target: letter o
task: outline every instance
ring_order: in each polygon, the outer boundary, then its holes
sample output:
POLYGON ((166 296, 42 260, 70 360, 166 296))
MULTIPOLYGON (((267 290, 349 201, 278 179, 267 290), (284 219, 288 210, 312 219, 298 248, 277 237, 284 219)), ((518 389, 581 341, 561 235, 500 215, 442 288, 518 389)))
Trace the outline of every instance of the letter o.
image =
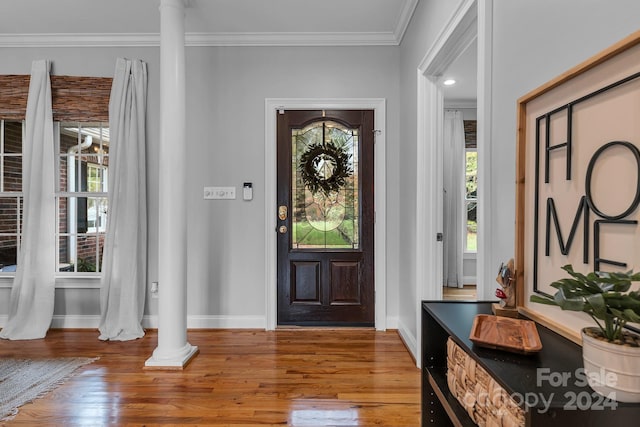
POLYGON ((585 187, 586 199, 590 209, 600 217, 610 220, 618 220, 626 217, 636 209, 640 203, 640 151, 636 146, 629 142, 625 141, 611 141, 598 149, 591 158, 587 169, 585 181, 585 187), (600 155, 608 149, 616 145, 620 145, 630 150, 634 155, 637 165, 637 172, 636 193, 633 201, 627 210, 620 214, 615 216, 607 215, 595 206, 591 196, 591 180, 594 166, 600 155))

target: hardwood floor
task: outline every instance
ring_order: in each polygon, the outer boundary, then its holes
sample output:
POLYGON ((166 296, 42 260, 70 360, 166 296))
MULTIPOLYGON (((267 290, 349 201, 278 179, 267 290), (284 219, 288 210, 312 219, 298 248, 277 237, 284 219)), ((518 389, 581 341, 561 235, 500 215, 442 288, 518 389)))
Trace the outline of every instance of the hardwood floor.
POLYGON ((420 426, 420 372, 395 331, 379 332, 371 330, 306 330, 253 331, 251 330, 193 330, 188 333, 188 341, 201 351, 183 371, 142 370, 144 363, 157 345, 157 332, 151 329, 143 339, 127 342, 100 342, 94 330, 50 330, 45 340, 21 341, 0 340, 0 357, 23 358, 77 356, 100 357, 98 361, 79 369, 74 377, 44 397, 21 407, 18 416, 5 425, 87 426, 134 425, 319 426, 420 426))
POLYGON ((443 300, 472 300, 472 301, 477 299, 477 294, 476 285, 464 285, 464 288, 455 288, 444 286, 443 289, 443 300))

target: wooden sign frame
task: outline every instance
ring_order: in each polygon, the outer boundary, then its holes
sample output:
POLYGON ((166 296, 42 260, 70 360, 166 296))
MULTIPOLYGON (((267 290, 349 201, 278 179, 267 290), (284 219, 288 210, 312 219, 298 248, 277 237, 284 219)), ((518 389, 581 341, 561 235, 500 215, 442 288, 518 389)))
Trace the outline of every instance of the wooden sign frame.
POLYGON ((520 98, 517 105, 516 192, 516 246, 515 261, 518 311, 581 344, 580 329, 593 324, 588 315, 530 302, 529 297, 535 293, 551 294, 556 291, 548 285, 553 281, 568 276, 560 267, 571 263, 577 272, 640 270, 640 30, 586 61, 520 98))

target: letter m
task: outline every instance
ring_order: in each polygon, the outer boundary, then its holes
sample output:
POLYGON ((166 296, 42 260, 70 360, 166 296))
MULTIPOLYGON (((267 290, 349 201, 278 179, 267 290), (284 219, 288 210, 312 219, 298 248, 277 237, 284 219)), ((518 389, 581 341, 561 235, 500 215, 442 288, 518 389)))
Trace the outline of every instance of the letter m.
POLYGON ((547 200, 546 222, 545 245, 545 255, 550 256, 550 246, 551 218, 555 228, 560 250, 563 255, 568 255, 574 238, 576 233, 581 214, 583 215, 583 233, 584 237, 583 248, 583 262, 588 264, 589 236, 589 207, 587 201, 586 196, 582 196, 580 200, 566 244, 563 238, 554 201, 550 196, 547 200))

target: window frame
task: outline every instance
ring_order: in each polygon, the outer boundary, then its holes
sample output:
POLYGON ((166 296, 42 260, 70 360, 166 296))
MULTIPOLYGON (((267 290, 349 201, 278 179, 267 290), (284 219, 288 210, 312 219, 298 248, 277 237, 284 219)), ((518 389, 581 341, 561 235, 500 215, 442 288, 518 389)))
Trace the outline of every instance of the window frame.
MULTIPOLYGON (((109 122, 109 101, 112 87, 113 77, 91 77, 85 76, 51 75, 50 80, 51 84, 53 117, 54 123, 59 122, 109 122)), ((22 122, 23 142, 26 131, 24 124, 29 87, 30 75, 9 74, 0 76, 0 104, 3 108, 0 114, 0 120, 22 122)), ((100 285, 98 280, 101 273, 89 273, 77 272, 69 274, 55 271, 56 288, 96 288, 100 285)), ((11 288, 16 272, 0 272, 0 288, 11 288)), ((23 191, 9 193, 11 197, 19 197, 19 213, 23 202, 23 191)), ((18 224, 17 249, 19 251, 21 240, 21 224, 18 224)), ((0 192, 3 198, 7 192, 0 192)), ((59 229, 59 221, 55 227, 59 229)), ((56 218, 59 212, 56 208, 56 218)), ((57 251, 55 257, 60 256, 57 251)))
MULTIPOLYGON (((103 189, 103 191, 99 192, 88 190, 90 192, 100 194, 105 194, 104 198, 106 199, 108 195, 108 166, 99 163, 87 162, 87 187, 90 187, 89 175, 90 177, 90 169, 95 169, 100 171, 99 174, 100 185, 103 189)), ((99 224, 92 226, 90 224, 89 214, 87 211, 87 232, 106 233, 106 229, 107 211, 103 211, 101 212, 97 211, 95 221, 99 224)), ((89 206, 86 210, 90 210, 89 206)))
MULTIPOLYGON (((88 155, 82 154, 81 143, 83 135, 82 129, 100 127, 100 135, 104 134, 102 130, 109 129, 108 123, 92 121, 81 122, 75 121, 54 121, 55 171, 56 186, 55 190, 56 206, 56 236, 55 263, 56 267, 55 278, 100 278, 102 273, 101 252, 105 246, 98 241, 106 237, 106 222, 103 230, 91 230, 88 226, 85 232, 80 232, 70 226, 65 232, 60 232, 61 210, 60 200, 66 198, 68 214, 67 223, 72 224, 75 219, 77 225, 77 198, 95 198, 108 199, 108 184, 105 185, 102 192, 88 191, 75 191, 76 186, 81 184, 82 175, 78 178, 78 173, 74 172, 75 185, 67 187, 66 191, 61 191, 61 157, 68 156, 67 164, 75 163, 74 171, 79 170, 83 162, 82 158, 88 155), (79 260, 77 243, 79 236, 95 237, 96 241, 95 262, 96 271, 78 271, 79 260), (60 149, 62 126, 69 127, 77 127, 78 143, 74 146, 80 148, 80 154, 64 153, 60 149), (61 239, 66 237, 69 250, 73 256, 73 271, 60 271, 61 265, 60 261, 61 239), (70 249, 75 246, 74 250, 70 249), (75 199, 76 203, 72 203, 75 199)), ((92 144, 98 144, 100 152, 96 155, 100 158, 108 157, 108 152, 102 151, 106 144, 101 135, 97 141, 93 140, 92 144)), ((87 159, 85 163, 88 171, 89 164, 95 164, 87 159)), ((67 183, 71 182, 72 178, 67 175, 67 183)), ((108 166, 100 165, 98 162, 97 166, 101 166, 108 170, 108 166)), ((67 172, 72 169, 68 166, 67 172)), ((85 180, 89 175, 85 174, 85 180)))
MULTIPOLYGON (((468 250, 468 207, 470 203, 476 203, 476 212, 479 201, 477 189, 476 190, 476 197, 472 198, 467 197, 466 184, 467 175, 466 171, 467 161, 467 153, 474 152, 476 153, 476 159, 478 154, 477 147, 465 147, 465 167, 463 173, 464 174, 463 179, 465 183, 465 189, 463 198, 464 220, 462 225, 463 227, 463 253, 466 255, 477 254, 477 240, 476 243, 476 250, 468 250)), ((477 184, 477 165, 475 175, 477 184)), ((476 228, 477 226, 477 216, 476 218, 476 228)), ((477 231, 476 234, 477 237, 477 231)))

